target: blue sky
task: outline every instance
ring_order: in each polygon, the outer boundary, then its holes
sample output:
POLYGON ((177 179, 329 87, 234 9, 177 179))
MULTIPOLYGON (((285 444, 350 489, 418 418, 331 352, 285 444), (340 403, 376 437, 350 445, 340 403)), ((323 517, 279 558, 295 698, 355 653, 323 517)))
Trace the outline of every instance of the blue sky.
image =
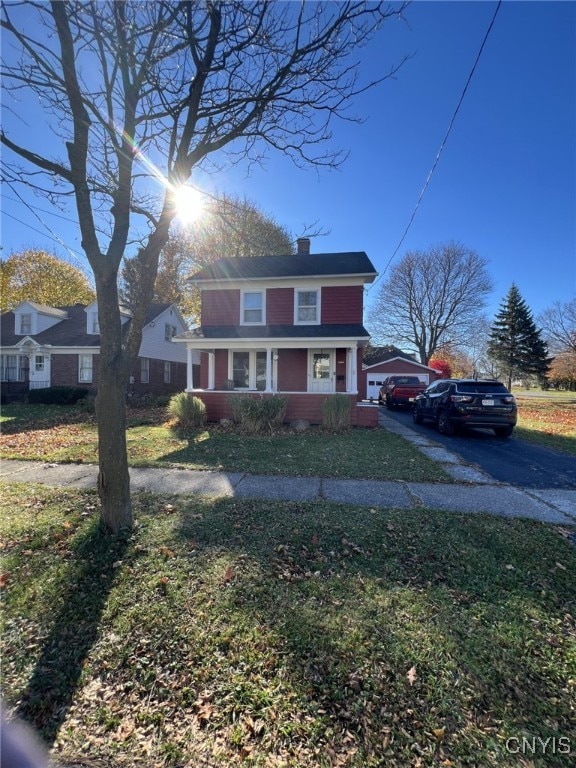
MULTIPOLYGON (((495 286, 488 311, 491 317, 514 280, 535 315, 556 300, 567 301, 576 295, 576 2, 515 2, 505 1, 500 10, 441 157, 396 260, 408 250, 421 249, 456 239, 486 258, 495 286)), ((496 1, 477 2, 415 2, 405 13, 406 23, 392 20, 360 54, 362 70, 367 77, 386 70, 405 54, 412 54, 399 73, 356 101, 352 110, 367 119, 362 125, 339 123, 334 125, 334 143, 351 153, 339 171, 299 170, 283 157, 271 155, 264 169, 236 167, 212 177, 195 179, 211 191, 246 195, 297 236, 306 224, 316 223, 329 234, 312 241, 313 252, 365 250, 379 271, 384 271, 400 241, 447 130, 495 10, 496 1)), ((3 191, 1 236, 4 256, 29 246, 43 247, 69 259, 67 252, 7 187, 3 191)), ((71 222, 48 214, 49 204, 20 190, 50 229, 73 250, 81 254, 77 229, 71 222)), ((368 306, 386 278, 386 274, 368 294, 368 306)))

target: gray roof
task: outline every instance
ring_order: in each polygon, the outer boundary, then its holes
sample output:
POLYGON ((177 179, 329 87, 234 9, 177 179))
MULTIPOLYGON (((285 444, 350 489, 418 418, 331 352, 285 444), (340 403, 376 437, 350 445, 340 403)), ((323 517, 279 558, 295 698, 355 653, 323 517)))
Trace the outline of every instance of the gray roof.
POLYGON ((264 338, 277 339, 338 338, 347 339, 368 338, 369 334, 362 324, 324 324, 320 325, 279 325, 257 326, 213 326, 205 325, 180 334, 178 338, 190 340, 198 339, 217 340, 258 339, 264 338))
POLYGON ((346 252, 344 253, 325 253, 321 254, 225 258, 203 267, 200 271, 191 276, 191 281, 228 280, 246 280, 300 277, 316 277, 358 275, 370 277, 369 283, 374 279, 377 273, 372 263, 365 252, 346 252))
MULTIPOLYGON (((87 319, 84 305, 76 304, 77 305, 54 308, 63 313, 63 319, 44 331, 36 334, 15 334, 15 314, 11 311, 4 313, 0 316, 0 346, 5 347, 13 347, 28 336, 41 345, 49 344, 55 347, 100 347, 100 334, 87 334, 87 319)), ((156 303, 150 306, 147 313, 146 324, 151 321, 172 305, 156 303)), ((129 325, 130 319, 123 326, 124 331, 129 325)))

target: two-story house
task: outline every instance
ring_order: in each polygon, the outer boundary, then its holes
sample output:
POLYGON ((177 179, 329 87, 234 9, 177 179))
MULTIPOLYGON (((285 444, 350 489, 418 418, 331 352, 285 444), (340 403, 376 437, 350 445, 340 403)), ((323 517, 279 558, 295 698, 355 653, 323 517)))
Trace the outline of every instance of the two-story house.
MULTIPOLYGON (((0 316, 0 376, 2 397, 17 397, 32 389, 54 386, 77 386, 95 392, 98 388, 100 352, 100 334, 97 303, 59 307, 52 307, 25 300, 12 310, 0 316)), ((137 362, 130 381, 129 395, 166 394, 182 391, 186 385, 186 352, 181 345, 172 344, 172 337, 185 331, 188 327, 176 305, 152 304, 148 311, 137 362)), ((120 319, 125 333, 132 319, 130 310, 122 307, 120 319)), ((198 368, 199 360, 193 357, 190 364, 198 368)))
POLYGON ((208 419, 212 421, 231 416, 230 399, 240 393, 252 393, 256 396, 269 396, 278 392, 290 396, 286 419, 306 418, 313 423, 320 423, 323 401, 335 393, 348 394, 353 404, 352 423, 364 422, 356 407, 359 398, 358 377, 362 362, 362 348, 369 342, 369 335, 363 325, 363 297, 365 284, 372 282, 378 274, 365 252, 310 254, 310 239, 300 238, 296 255, 222 259, 203 268, 190 279, 201 291, 201 325, 173 340, 187 345, 189 363, 187 390, 203 400, 207 408, 208 419), (201 352, 199 386, 192 386, 192 352, 201 352))

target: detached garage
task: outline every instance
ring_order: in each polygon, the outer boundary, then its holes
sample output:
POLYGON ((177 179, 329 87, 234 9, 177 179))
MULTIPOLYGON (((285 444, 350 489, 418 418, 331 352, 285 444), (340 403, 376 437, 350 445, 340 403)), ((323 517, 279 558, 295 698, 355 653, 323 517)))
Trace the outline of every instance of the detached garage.
POLYGON ((377 362, 372 362, 377 355, 372 356, 371 364, 363 366, 361 373, 359 371, 359 393, 367 399, 372 398, 377 401, 379 390, 386 378, 393 375, 407 375, 418 376, 421 382, 428 384, 439 378, 439 373, 429 366, 418 363, 410 356, 401 352, 396 351, 392 353, 382 353, 384 358, 377 362))

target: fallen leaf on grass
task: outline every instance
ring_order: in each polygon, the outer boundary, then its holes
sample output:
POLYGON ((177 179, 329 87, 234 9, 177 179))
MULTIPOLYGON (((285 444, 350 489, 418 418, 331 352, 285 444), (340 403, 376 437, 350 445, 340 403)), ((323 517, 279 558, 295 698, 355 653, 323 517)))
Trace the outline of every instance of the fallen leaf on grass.
POLYGON ((8 573, 4 573, 0 574, 0 589, 1 589, 5 588, 9 580, 10 576, 8 573))
POLYGON ((231 565, 226 568, 223 579, 224 583, 228 583, 232 581, 235 577, 236 574, 234 569, 231 565))
POLYGON ((175 555, 174 551, 165 546, 161 546, 159 552, 167 558, 171 558, 175 556, 175 555))
POLYGON ((407 678, 411 686, 414 684, 417 678, 416 667, 412 666, 407 673, 407 678))

